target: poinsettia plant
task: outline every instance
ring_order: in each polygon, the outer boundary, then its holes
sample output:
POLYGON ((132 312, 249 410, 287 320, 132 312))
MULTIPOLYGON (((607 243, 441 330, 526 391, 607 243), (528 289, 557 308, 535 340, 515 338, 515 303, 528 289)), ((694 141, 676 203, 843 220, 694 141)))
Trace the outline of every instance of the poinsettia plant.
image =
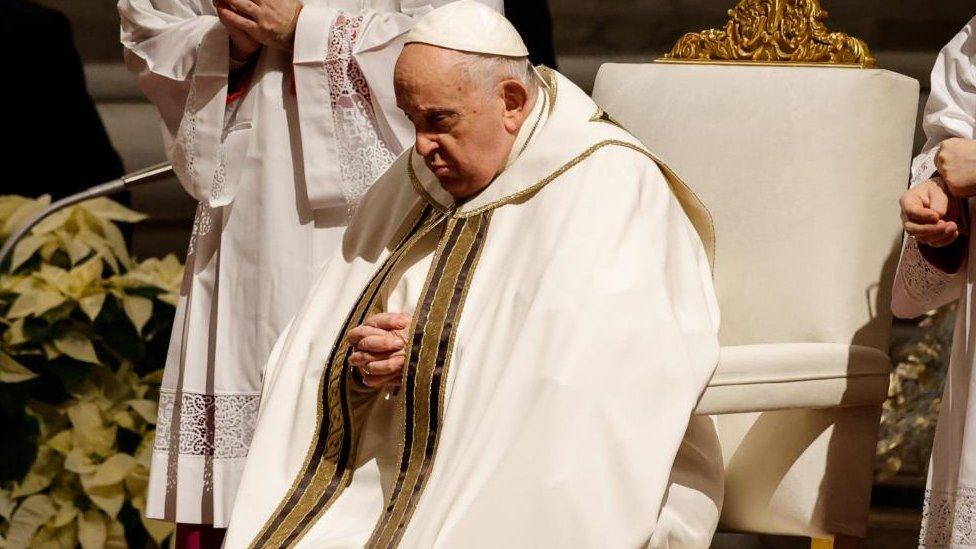
MULTIPOLYGON (((173 530, 170 524, 143 518, 162 367, 182 276, 182 264, 173 256, 136 262, 129 254, 119 223, 135 223, 145 216, 102 197, 58 212, 39 224, 14 249, 11 257, 0 268, 0 424, 4 425, 4 444, 0 446, 0 547, 149 547, 161 545, 173 530)), ((49 204, 49 200, 0 195, 0 242, 49 204)))
POLYGON ((936 427, 948 365, 956 305, 947 305, 924 316, 908 338, 894 340, 892 348, 893 370, 890 381, 888 396, 883 408, 875 471, 877 481, 887 481, 896 475, 919 484, 924 482, 936 427))

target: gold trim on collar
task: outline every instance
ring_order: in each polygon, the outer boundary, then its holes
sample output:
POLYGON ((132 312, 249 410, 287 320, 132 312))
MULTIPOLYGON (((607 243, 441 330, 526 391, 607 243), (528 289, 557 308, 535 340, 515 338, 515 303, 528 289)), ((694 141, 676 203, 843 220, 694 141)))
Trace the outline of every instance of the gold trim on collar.
POLYGON ((288 491, 249 545, 250 549, 294 547, 300 541, 312 526, 338 498, 351 481, 358 447, 360 429, 365 421, 369 402, 377 393, 358 382, 348 360, 353 350, 345 338, 346 332, 364 321, 381 295, 382 286, 398 261, 429 232, 445 222, 448 216, 425 207, 419 214, 409 234, 382 263, 360 294, 336 339, 319 380, 317 394, 316 427, 301 468, 294 478, 288 491))
POLYGON ((602 108, 598 107, 596 113, 588 120, 591 122, 597 122, 606 123, 617 127, 623 129, 622 125, 614 119, 605 111, 602 108))
POLYGON ((548 113, 551 115, 555 108, 558 92, 558 80, 556 77, 556 73, 553 69, 541 64, 536 67, 536 71, 545 81, 546 85, 544 88, 549 98, 548 113))
POLYGON ((407 169, 408 177, 416 192, 427 202, 434 208, 443 212, 452 210, 438 201, 426 190, 416 174, 416 172, 412 164, 414 152, 411 150, 407 163, 407 169))
POLYGON ((714 270, 715 244, 716 239, 713 219, 707 208, 697 195, 661 160, 641 146, 623 140, 604 140, 593 145, 554 171, 549 175, 531 186, 503 198, 470 211, 455 211, 452 217, 463 218, 472 217, 505 205, 526 200, 546 186, 600 149, 607 146, 619 146, 639 152, 651 160, 660 168, 673 192, 701 238, 710 265, 714 270))

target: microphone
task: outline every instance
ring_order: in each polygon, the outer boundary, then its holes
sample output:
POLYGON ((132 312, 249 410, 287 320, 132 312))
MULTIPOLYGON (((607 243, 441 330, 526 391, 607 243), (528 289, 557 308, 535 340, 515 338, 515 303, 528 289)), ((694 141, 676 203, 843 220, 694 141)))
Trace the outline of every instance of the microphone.
POLYGON ((117 179, 96 185, 86 190, 56 201, 51 204, 21 227, 8 238, 0 250, 0 266, 4 263, 12 252, 17 243, 31 231, 36 225, 49 216, 63 209, 90 199, 112 195, 142 185, 159 181, 168 177, 174 173, 170 163, 164 162, 124 175, 117 179))

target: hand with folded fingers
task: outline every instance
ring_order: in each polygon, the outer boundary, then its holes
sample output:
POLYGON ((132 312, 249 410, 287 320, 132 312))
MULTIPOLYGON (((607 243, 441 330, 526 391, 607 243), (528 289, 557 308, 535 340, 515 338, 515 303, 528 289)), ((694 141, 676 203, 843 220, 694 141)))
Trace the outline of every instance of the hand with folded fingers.
POLYGON ((350 365, 358 369, 366 386, 373 388, 396 387, 400 385, 403 367, 405 362, 405 351, 411 319, 410 315, 402 313, 381 313, 368 317, 363 324, 352 329, 346 334, 346 340, 354 349, 348 360, 350 365))
POLYGON ((231 38, 232 54, 237 49, 239 53, 250 55, 261 45, 288 51, 292 49, 298 17, 303 7, 301 0, 213 0, 218 13, 218 17, 227 29, 231 38))
POLYGON ((950 138, 941 143, 935 157, 935 165, 944 182, 944 187, 950 195, 959 198, 964 198, 976 195, 976 140, 963 138, 950 138))
POLYGON ((920 243, 938 248, 950 245, 959 237, 959 223, 961 212, 959 200, 949 194, 941 177, 934 177, 911 188, 902 195, 900 202, 902 219, 905 231, 920 243))

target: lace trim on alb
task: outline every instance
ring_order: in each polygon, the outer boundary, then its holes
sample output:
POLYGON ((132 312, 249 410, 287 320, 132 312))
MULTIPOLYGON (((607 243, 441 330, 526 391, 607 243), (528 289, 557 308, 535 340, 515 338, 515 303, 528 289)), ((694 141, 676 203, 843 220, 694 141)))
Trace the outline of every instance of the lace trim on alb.
MULTIPOLYGON (((212 395, 200 393, 182 392, 180 401, 181 405, 179 420, 179 454, 193 456, 211 456, 225 459, 242 458, 247 456, 249 446, 254 433, 260 399, 260 393, 240 393, 212 395)), ((170 437, 176 392, 163 390, 160 395, 154 451, 170 452, 170 437)))
POLYGON ((965 548, 976 547, 976 489, 968 487, 960 487, 953 491, 940 491, 926 490, 923 507, 919 546, 927 548, 965 548))
POLYGON ((370 91, 365 77, 352 56, 352 50, 364 17, 350 17, 339 13, 330 31, 325 66, 329 83, 331 106, 334 121, 341 189, 351 216, 371 184, 395 161, 395 154, 379 134, 370 91))
POLYGON ((925 302, 934 298, 941 294, 950 282, 951 276, 933 266, 922 256, 915 239, 909 237, 904 251, 903 266, 900 270, 906 290, 912 298, 920 302, 925 302))

